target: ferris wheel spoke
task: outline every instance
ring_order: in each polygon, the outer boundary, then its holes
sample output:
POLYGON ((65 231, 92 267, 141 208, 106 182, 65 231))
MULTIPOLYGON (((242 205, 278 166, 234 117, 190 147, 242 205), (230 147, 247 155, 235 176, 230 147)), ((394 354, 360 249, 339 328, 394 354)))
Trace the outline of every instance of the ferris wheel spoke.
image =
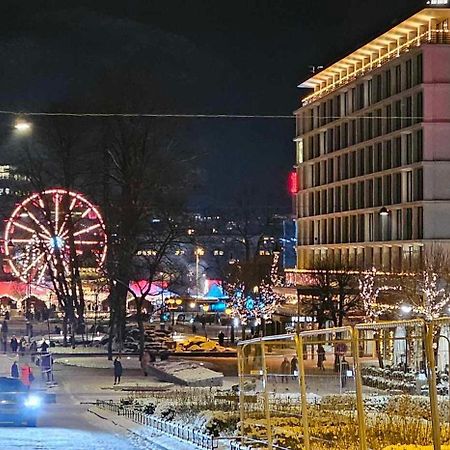
POLYGON ((13 238, 8 241, 12 243, 13 244, 17 244, 30 243, 30 241, 32 240, 28 239, 13 238))
POLYGON ((88 233, 100 227, 101 226, 98 222, 97 224, 93 225, 82 230, 76 231, 78 232, 73 233, 73 236, 77 236, 88 233))
POLYGON ((37 257, 24 269, 23 274, 28 274, 29 271, 38 264, 41 259, 45 256, 45 253, 42 253, 37 257))
POLYGON ((34 214, 25 207, 26 208, 24 208, 28 215, 41 229, 48 237, 52 237, 50 233, 35 216, 34 214))
POLYGON ((29 232, 32 234, 36 234, 36 230, 33 229, 16 221, 14 221, 12 222, 14 226, 18 226, 17 227, 29 232))
POLYGON ((54 225, 55 232, 57 232, 59 223, 59 211, 60 199, 59 194, 55 194, 55 207, 54 211, 55 217, 55 227, 54 225))
POLYGON ((41 270, 38 276, 37 280, 37 284, 39 284, 41 283, 44 276, 47 268, 45 264, 44 265, 41 270))
POLYGON ((88 208, 82 213, 81 218, 85 218, 91 211, 91 208, 88 208))

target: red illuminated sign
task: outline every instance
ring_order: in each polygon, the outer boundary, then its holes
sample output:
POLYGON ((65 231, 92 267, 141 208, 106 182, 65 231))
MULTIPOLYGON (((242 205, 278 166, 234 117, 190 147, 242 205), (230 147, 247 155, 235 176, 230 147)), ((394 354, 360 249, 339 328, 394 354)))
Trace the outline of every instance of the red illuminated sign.
POLYGON ((290 172, 288 180, 288 189, 290 194, 293 195, 297 194, 299 191, 299 186, 297 172, 295 171, 291 171, 293 172, 290 172))

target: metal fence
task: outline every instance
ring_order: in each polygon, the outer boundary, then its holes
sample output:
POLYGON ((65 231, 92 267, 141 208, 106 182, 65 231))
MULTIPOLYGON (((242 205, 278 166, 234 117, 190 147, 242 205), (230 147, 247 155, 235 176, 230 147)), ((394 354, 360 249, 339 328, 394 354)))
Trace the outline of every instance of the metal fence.
POLYGON ((213 437, 195 428, 175 422, 164 420, 142 412, 132 407, 122 405, 116 402, 110 401, 103 401, 97 400, 96 406, 108 410, 142 425, 147 426, 173 437, 180 439, 203 449, 213 450, 218 447, 218 441, 213 437))
POLYGON ((238 360, 240 391, 240 442, 233 444, 232 449, 239 450, 254 448, 320 449, 381 450, 392 445, 421 444, 439 450, 442 444, 450 444, 450 389, 448 377, 450 358, 450 317, 427 322, 420 319, 377 323, 359 324, 355 326, 306 331, 295 334, 259 338, 238 343, 238 360))

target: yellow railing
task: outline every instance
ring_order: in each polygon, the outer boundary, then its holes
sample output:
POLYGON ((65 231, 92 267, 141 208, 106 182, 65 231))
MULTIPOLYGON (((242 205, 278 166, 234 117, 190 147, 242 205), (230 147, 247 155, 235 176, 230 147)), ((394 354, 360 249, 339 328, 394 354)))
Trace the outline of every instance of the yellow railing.
POLYGON ((337 449, 382 450, 390 445, 422 443, 439 450, 442 443, 450 443, 450 391, 447 398, 438 398, 436 356, 446 349, 437 347, 441 337, 447 341, 450 361, 450 317, 428 322, 420 319, 377 323, 363 323, 354 326, 305 331, 299 333, 253 339, 238 343, 238 359, 240 394, 240 430, 243 441, 263 442, 266 449, 337 449), (366 411, 373 399, 386 401, 386 409, 381 412, 366 411), (421 405, 415 412, 407 408, 417 403, 421 405), (402 407, 408 410, 403 417, 402 407), (444 329, 448 335, 441 335, 444 329))

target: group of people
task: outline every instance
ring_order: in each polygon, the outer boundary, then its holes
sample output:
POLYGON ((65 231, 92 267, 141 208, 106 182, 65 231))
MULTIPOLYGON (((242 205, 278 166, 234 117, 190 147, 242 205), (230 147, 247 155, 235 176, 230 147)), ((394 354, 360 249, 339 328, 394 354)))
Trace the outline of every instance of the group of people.
POLYGON ((284 357, 284 358, 281 364, 280 370, 282 375, 281 378, 281 382, 284 383, 288 383, 290 378, 298 376, 298 360, 296 356, 293 356, 291 360, 289 361, 288 357, 284 357))
POLYGON ((22 364, 20 368, 18 364, 15 360, 11 367, 11 377, 16 379, 20 379, 25 386, 30 389, 31 385, 35 378, 31 368, 28 363, 22 364))
MULTIPOLYGON (((12 353, 18 353, 24 355, 27 349, 27 340, 23 335, 19 340, 14 334, 9 342, 9 348, 12 353)), ((8 333, 9 329, 7 320, 5 319, 2 323, 0 330, 1 334, 2 344, 2 349, 4 353, 8 353, 8 333)))

